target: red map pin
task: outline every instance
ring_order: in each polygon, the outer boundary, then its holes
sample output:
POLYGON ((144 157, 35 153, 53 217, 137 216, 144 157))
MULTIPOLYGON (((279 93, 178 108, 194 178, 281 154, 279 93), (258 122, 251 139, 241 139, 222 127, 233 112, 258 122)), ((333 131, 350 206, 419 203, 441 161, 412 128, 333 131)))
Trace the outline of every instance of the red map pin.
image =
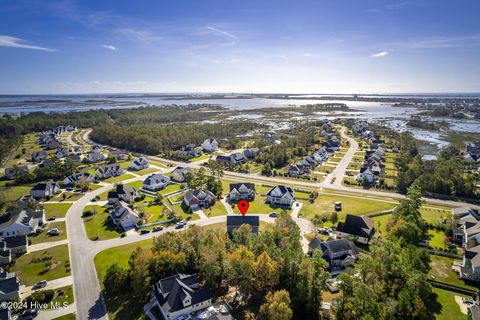
POLYGON ((249 202, 245 200, 240 200, 237 205, 238 208, 242 215, 242 216, 246 216, 245 215, 248 210, 249 206, 249 202))

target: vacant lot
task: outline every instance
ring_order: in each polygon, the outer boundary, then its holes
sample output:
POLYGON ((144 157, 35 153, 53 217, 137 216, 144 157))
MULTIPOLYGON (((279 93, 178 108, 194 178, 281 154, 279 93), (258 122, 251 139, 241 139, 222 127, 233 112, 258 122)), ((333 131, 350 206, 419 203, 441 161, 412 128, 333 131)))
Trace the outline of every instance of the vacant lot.
POLYGON ((65 217, 68 210, 71 206, 73 204, 69 203, 45 203, 43 206, 45 210, 45 214, 46 218, 52 217, 61 218, 65 217))
POLYGON ((83 220, 88 238, 91 240, 105 240, 114 238, 119 237, 120 233, 115 229, 113 223, 107 222, 107 218, 109 215, 106 208, 94 205, 90 205, 84 208, 84 212, 88 210, 95 212, 92 216, 84 217, 83 220))

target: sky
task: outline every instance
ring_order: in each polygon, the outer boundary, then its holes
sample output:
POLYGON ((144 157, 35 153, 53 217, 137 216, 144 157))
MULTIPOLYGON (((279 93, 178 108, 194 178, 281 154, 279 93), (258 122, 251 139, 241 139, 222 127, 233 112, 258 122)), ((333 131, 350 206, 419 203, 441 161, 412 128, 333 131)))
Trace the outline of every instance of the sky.
POLYGON ((292 93, 417 93, 480 92, 480 0, 337 0, 333 1, 309 0, 286 1, 282 0, 144 0, 128 1, 106 0, 0 0, 0 94, 146 93, 181 92, 292 93))

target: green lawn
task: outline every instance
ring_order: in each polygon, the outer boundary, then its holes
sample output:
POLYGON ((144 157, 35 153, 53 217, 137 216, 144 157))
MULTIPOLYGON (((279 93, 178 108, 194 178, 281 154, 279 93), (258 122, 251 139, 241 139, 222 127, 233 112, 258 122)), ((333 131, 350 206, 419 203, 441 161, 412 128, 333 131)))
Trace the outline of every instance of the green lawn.
POLYGON ((111 183, 118 183, 125 180, 130 179, 135 177, 131 174, 124 174, 116 177, 112 177, 105 180, 104 181, 104 182, 111 183))
POLYGON ((65 217, 69 208, 70 208, 72 204, 70 203, 45 203, 43 206, 45 210, 45 214, 46 218, 52 217, 61 218, 65 217))
POLYGON ((430 263, 431 269, 429 274, 430 278, 437 281, 446 283, 457 286, 466 288, 468 289, 477 290, 477 288, 465 282, 459 278, 457 273, 452 270, 452 266, 455 260, 454 258, 445 257, 434 255, 430 255, 431 262, 430 263))
POLYGON ((138 181, 131 182, 126 185, 128 185, 133 187, 137 189, 139 189, 143 186, 143 182, 142 180, 138 180, 138 181))
POLYGON ((36 244, 46 242, 50 242, 63 240, 67 239, 67 233, 66 226, 65 222, 48 222, 45 227, 40 234, 33 236, 29 237, 30 241, 31 239, 32 244, 36 244), (47 234, 47 231, 54 228, 58 228, 60 232, 60 234, 55 236, 51 236, 47 234))
POLYGON ((73 287, 74 286, 71 285, 67 286, 55 289, 55 296, 53 300, 51 301, 50 306, 55 305, 59 305, 63 307, 64 303, 69 305, 73 303, 74 301, 73 287))
POLYGON ((152 173, 157 172, 160 170, 156 168, 151 167, 153 168, 148 167, 150 168, 142 169, 144 170, 134 171, 132 169, 132 172, 134 172, 138 175, 144 175, 152 173))
POLYGON ((23 285, 29 286, 41 280, 51 280, 68 276, 70 275, 70 267, 68 251, 68 245, 59 245, 45 250, 29 253, 22 256, 17 259, 15 264, 11 270, 15 272, 19 275, 20 281, 23 285))
POLYGON ((208 154, 204 154, 204 155, 194 158, 190 159, 189 162, 201 161, 202 160, 208 159, 212 156, 208 154))
POLYGON ((391 219, 392 219, 392 215, 390 214, 386 214, 388 215, 383 215, 371 218, 373 219, 376 231, 378 233, 384 237, 387 235, 387 226, 391 219))
POLYGON ((218 216, 227 214, 227 211, 224 205, 220 201, 216 201, 214 205, 214 206, 211 207, 207 209, 202 209, 202 210, 208 218, 209 217, 218 216))
POLYGON ((32 188, 32 186, 24 185, 20 186, 13 186, 2 188, 0 191, 3 195, 5 200, 8 201, 15 201, 19 198, 24 195, 28 195, 30 191, 32 188))
POLYGON ((340 157, 332 157, 328 159, 328 162, 337 164, 338 163, 343 159, 340 157))
POLYGON ((433 291, 437 296, 436 302, 440 305, 440 310, 432 310, 432 312, 435 316, 435 319, 440 320, 466 320, 468 316, 462 313, 458 304, 455 300, 455 296, 463 297, 463 295, 444 290, 437 288, 433 288, 433 291))
POLYGON ((167 168, 169 166, 168 163, 166 163, 155 161, 149 161, 150 164, 157 166, 161 168, 167 168))
POLYGON ((438 220, 450 219, 452 213, 451 208, 446 207, 436 206, 428 204, 425 204, 423 208, 422 206, 421 213, 423 218, 429 223, 433 223, 437 221, 438 220))
POLYGON ((60 194, 59 194, 51 199, 54 201, 74 201, 78 200, 84 196, 84 194, 83 193, 69 192, 64 192, 60 194), (65 194, 65 199, 64 197, 65 194))
POLYGON ((96 205, 90 205, 85 207, 84 212, 87 210, 95 210, 98 212, 92 216, 83 218, 83 220, 88 238, 91 240, 105 240, 114 238, 119 237, 120 233, 114 228, 113 224, 107 223, 106 218, 107 220, 108 214, 107 209, 96 205))
POLYGON ((102 251, 95 256, 94 261, 97 272, 98 277, 101 285, 103 288, 103 280, 107 270, 112 264, 116 263, 120 266, 126 269, 128 268, 128 261, 132 252, 138 247, 143 248, 149 248, 153 247, 153 239, 147 239, 130 244, 117 247, 110 248, 106 250, 102 251))
POLYGON ((175 212, 181 216, 183 220, 190 221, 198 220, 200 217, 196 214, 194 214, 187 212, 184 210, 182 205, 180 204, 177 204, 173 205, 168 205, 168 207, 172 208, 175 212))
POLYGON ((320 194, 313 204, 307 201, 303 201, 303 206, 300 212, 302 216, 307 219, 311 219, 315 217, 316 214, 330 214, 335 211, 334 208, 334 203, 338 201, 342 203, 342 211, 337 212, 340 221, 345 219, 346 214, 359 215, 368 215, 381 212, 392 209, 396 206, 396 203, 387 202, 376 199, 364 197, 351 196, 332 194, 320 194))
POLYGON ((174 184, 170 184, 168 185, 163 189, 157 192, 160 193, 158 194, 164 195, 172 193, 178 191, 182 188, 180 184, 176 184, 176 183, 174 184))

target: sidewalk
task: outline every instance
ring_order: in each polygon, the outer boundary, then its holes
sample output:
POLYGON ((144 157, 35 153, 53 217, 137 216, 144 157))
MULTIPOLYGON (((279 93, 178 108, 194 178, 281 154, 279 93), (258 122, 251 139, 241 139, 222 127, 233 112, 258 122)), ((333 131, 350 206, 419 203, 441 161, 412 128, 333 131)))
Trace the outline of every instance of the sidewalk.
POLYGON ((24 299, 29 296, 32 292, 36 291, 41 290, 55 289, 67 286, 73 284, 73 278, 72 276, 68 276, 66 277, 65 277, 48 281, 46 286, 42 288, 36 289, 38 290, 33 290, 33 286, 27 286, 29 287, 22 285, 20 287, 20 295, 21 299, 24 299))
POLYGON ((45 242, 29 246, 28 249, 28 253, 49 249, 49 248, 65 244, 68 244, 68 239, 64 239, 64 240, 49 242, 45 242))

